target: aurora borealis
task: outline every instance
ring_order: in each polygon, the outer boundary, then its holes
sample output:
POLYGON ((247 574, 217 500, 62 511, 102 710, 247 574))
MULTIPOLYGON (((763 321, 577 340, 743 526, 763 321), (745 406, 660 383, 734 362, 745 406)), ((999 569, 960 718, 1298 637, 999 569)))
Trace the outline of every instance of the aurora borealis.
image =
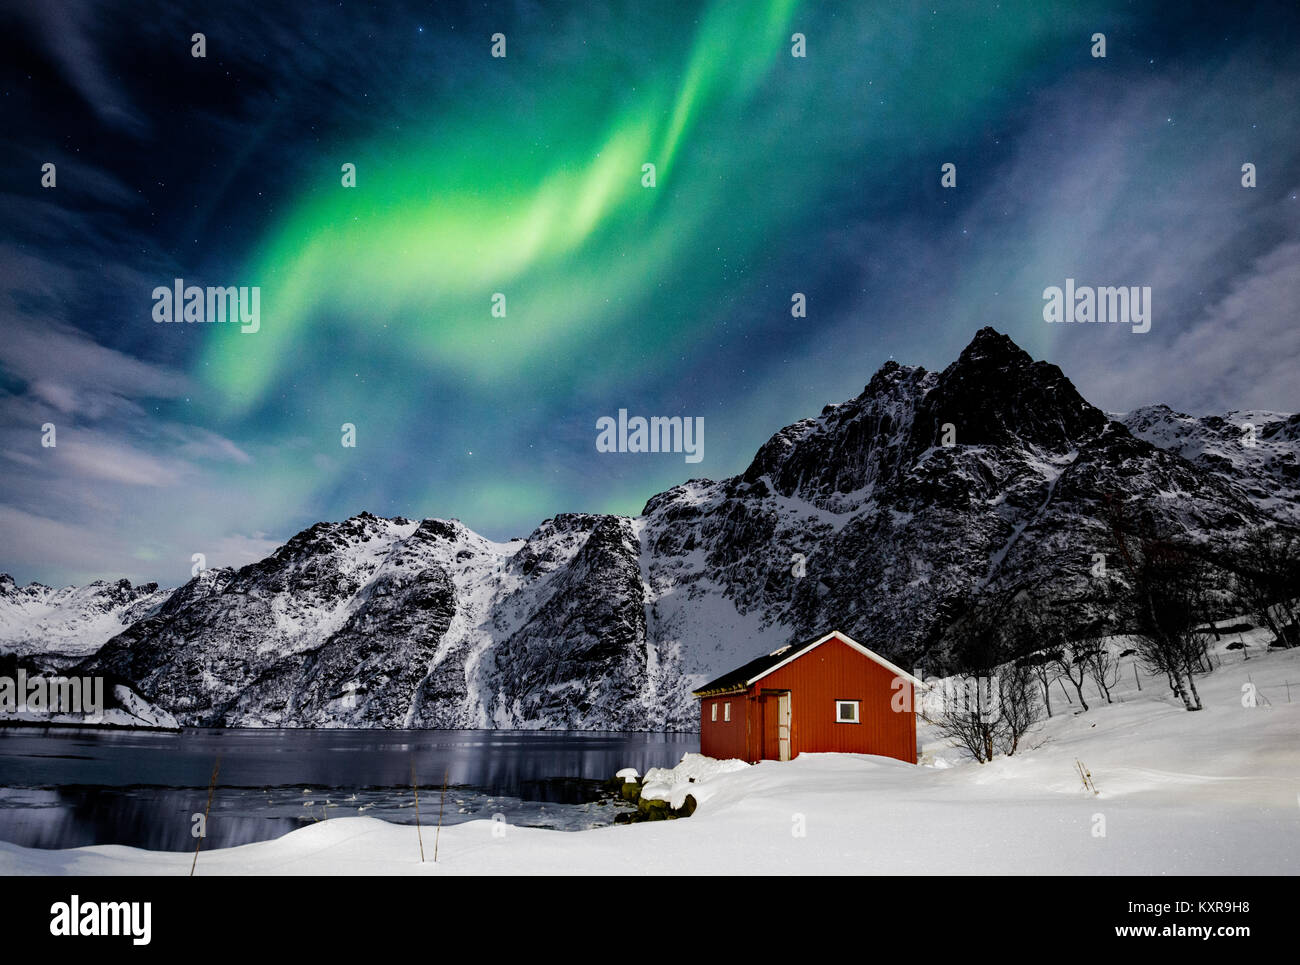
POLYGON ((519 536, 556 511, 637 512, 647 497, 692 475, 732 475, 776 429, 858 393, 886 358, 941 367, 986 323, 1061 366, 1093 403, 1115 411, 1160 400, 1195 413, 1239 408, 1300 409, 1295 308, 1300 290, 1300 18, 1292 5, 996 2, 941 5, 801 2, 366 4, 209 3, 101 5, 35 1, 6 9, 2 104, 6 135, 0 311, 0 439, 5 450, 0 570, 56 584, 112 576, 180 583, 197 551, 212 565, 248 563, 311 522, 356 514, 456 517, 495 540, 519 536), (1043 324, 1042 291, 1069 278, 1154 289, 1154 322, 1146 335, 1043 324), (174 280, 261 287, 261 329, 154 324, 149 292, 174 280), (597 452, 595 422, 621 410, 705 420, 704 460, 686 467, 680 455, 597 452), (43 424, 58 425, 58 449, 40 448, 43 424), (1242 163, 1258 165, 1258 187, 1241 187, 1242 163), (40 187, 45 161, 57 163, 58 187, 40 187), (943 163, 956 163, 956 188, 939 186, 943 163), (793 293, 807 295, 807 318, 791 317, 793 293), (340 447, 341 424, 356 426, 356 448, 340 447), (1107 57, 1090 56, 1090 37, 1106 34, 1107 57), (206 58, 191 57, 193 32, 205 33, 206 58), (341 185, 341 165, 355 164, 356 187, 341 185), (805 36, 807 57, 790 56, 795 33, 805 36), (505 35, 506 57, 490 56, 495 33, 505 35))

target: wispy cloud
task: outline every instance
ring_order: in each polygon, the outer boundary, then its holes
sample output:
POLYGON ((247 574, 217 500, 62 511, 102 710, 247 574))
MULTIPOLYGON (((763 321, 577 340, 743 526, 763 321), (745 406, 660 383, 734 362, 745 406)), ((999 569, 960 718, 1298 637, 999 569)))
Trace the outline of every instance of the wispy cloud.
POLYGON ((150 128, 147 119, 136 110, 122 86, 116 82, 101 58, 102 43, 97 35, 102 22, 108 11, 96 5, 67 0, 41 0, 43 2, 19 5, 17 11, 27 22, 34 38, 44 46, 51 58, 62 70, 69 84, 79 92, 85 103, 104 123, 138 133, 145 133, 150 128))
POLYGON ((1300 385, 1296 361, 1300 356, 1300 328, 1295 323, 1295 309, 1300 303, 1300 241, 1287 241, 1272 249, 1247 270, 1234 277, 1232 290, 1189 319, 1158 353, 1143 353, 1121 368, 1089 372, 1087 386, 1099 398, 1126 400, 1126 409, 1134 402, 1167 402, 1202 413, 1252 408, 1287 411, 1300 411, 1300 385))

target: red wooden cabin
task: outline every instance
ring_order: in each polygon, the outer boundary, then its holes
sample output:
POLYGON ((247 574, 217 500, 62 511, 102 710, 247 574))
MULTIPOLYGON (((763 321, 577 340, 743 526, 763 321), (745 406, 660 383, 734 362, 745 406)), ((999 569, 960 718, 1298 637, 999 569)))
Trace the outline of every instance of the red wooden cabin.
POLYGON ((882 755, 913 763, 917 760, 915 689, 925 686, 921 681, 840 632, 832 632, 811 641, 778 649, 714 680, 693 692, 701 701, 701 754, 718 759, 790 760, 802 752, 843 752, 882 755))

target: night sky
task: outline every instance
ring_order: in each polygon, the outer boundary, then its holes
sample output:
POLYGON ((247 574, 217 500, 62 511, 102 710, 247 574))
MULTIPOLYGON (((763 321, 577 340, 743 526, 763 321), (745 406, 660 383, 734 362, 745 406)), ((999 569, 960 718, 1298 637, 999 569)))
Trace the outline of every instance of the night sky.
POLYGON ((0 570, 53 585, 107 577, 182 583, 199 551, 209 566, 249 563, 312 522, 357 514, 454 517, 494 540, 521 536, 560 511, 638 512, 648 496, 692 477, 736 474, 776 429, 857 394, 887 358, 941 369, 987 324, 1062 367, 1089 400, 1112 412, 1160 401, 1196 415, 1245 408, 1300 410, 1300 12, 1294 3, 801 3, 790 0, 702 3, 81 3, 37 0, 3 6, 0 105, 5 144, 0 173, 0 570), (1152 330, 1045 323, 1042 291, 1070 277, 1083 284, 1151 286, 1152 330), (261 327, 154 322, 152 291, 179 278, 198 286, 259 286, 261 327), (596 452, 596 419, 630 415, 704 417, 704 457, 596 452), (956 164, 956 188, 940 186, 940 165, 956 164), (791 317, 793 293, 807 296, 807 318, 791 317), (57 187, 41 187, 44 163, 56 164, 57 187), (807 57, 791 57, 792 34, 805 35, 807 57), (356 426, 356 447, 340 445, 342 423, 356 426), (193 33, 205 34, 206 58, 191 56, 193 33), (341 185, 343 163, 356 164, 356 187, 341 185), (1091 56, 1095 32, 1106 34, 1106 58, 1091 56), (1255 164, 1258 187, 1243 187, 1241 167, 1255 164), (494 33, 506 35, 506 57, 491 56, 494 33), (642 164, 656 164, 656 186, 643 187, 642 164), (44 424, 56 425, 57 446, 41 446, 44 424), (492 315, 493 294, 505 294, 505 318, 492 315))

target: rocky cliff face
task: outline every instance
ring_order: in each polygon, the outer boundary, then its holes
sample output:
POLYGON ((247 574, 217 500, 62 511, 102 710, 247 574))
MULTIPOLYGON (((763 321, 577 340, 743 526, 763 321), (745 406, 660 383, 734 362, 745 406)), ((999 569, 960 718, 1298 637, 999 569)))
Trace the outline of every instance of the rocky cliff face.
POLYGON ((512 727, 647 729, 695 727, 692 685, 795 638, 838 627, 904 666, 941 661, 930 642, 960 599, 1022 581, 1048 583, 1064 595, 1082 588, 1095 554, 1110 543, 1105 499, 1115 497, 1189 539, 1226 544, 1245 527, 1266 519, 1297 519, 1297 418, 1266 413, 1194 419, 1157 406, 1114 420, 1082 398, 1057 366, 1033 360, 1006 336, 984 328, 955 362, 939 373, 889 362, 855 398, 777 432, 741 475, 718 481, 694 479, 650 499, 639 518, 567 513, 544 522, 525 539, 493 544, 456 522, 358 517, 308 528, 263 561, 239 570, 209 570, 144 611, 85 665, 133 681, 142 695, 190 723, 263 726, 512 727), (1255 417, 1257 446, 1241 448, 1243 415, 1255 417))

